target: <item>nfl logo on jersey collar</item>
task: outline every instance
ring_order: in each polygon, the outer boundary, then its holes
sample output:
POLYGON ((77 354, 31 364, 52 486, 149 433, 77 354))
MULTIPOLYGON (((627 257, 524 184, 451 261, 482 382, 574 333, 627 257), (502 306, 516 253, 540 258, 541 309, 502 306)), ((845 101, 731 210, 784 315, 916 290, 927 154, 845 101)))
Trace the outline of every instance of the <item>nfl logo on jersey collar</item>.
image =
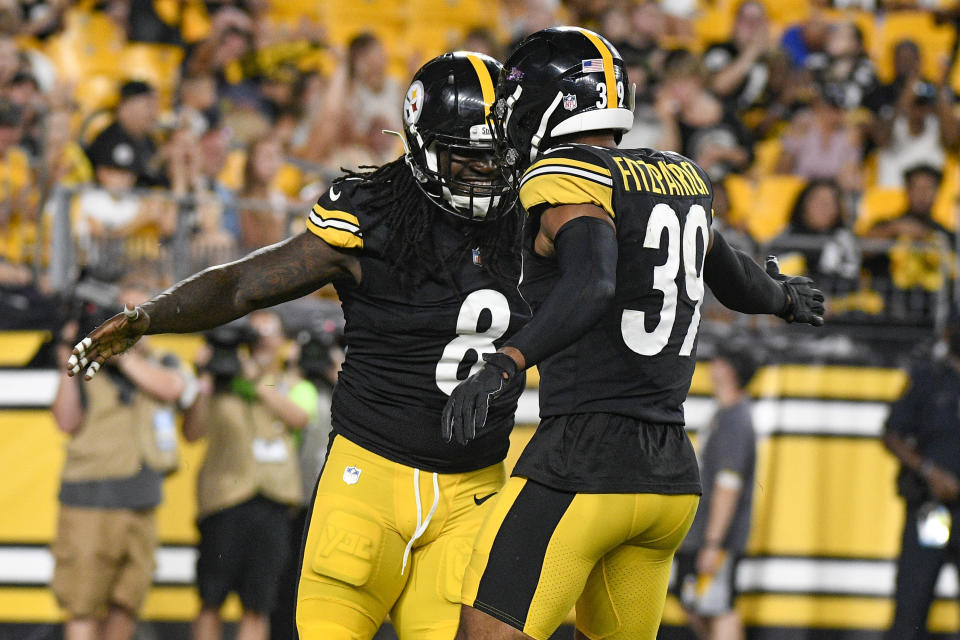
POLYGON ((354 466, 347 466, 344 471, 342 478, 345 483, 349 485, 352 485, 357 483, 362 472, 362 470, 354 466))
POLYGON ((482 260, 479 248, 473 248, 472 251, 472 260, 474 265, 481 267, 482 265, 482 260))

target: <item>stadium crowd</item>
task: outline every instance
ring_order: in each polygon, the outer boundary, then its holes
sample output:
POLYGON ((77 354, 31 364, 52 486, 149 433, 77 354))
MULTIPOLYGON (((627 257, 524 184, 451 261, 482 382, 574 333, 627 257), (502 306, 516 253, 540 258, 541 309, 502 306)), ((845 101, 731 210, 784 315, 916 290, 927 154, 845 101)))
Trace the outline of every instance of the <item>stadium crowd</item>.
MULTIPOLYGON (((305 214, 340 170, 377 165, 397 157, 401 142, 383 130, 400 130, 400 103, 413 70, 441 50, 468 49, 504 59, 525 34, 560 23, 596 28, 618 47, 636 89, 635 124, 621 145, 677 150, 703 166, 715 184, 714 217, 732 243, 759 258, 770 251, 779 254, 784 273, 809 274, 830 294, 827 311, 834 323, 942 327, 955 300, 957 201, 960 188, 959 33, 960 3, 899 0, 815 0, 792 2, 744 0, 504 0, 368 0, 304 3, 293 0, 0 0, 0 330, 44 324, 79 279, 116 282, 123 276, 154 292, 190 273, 276 242, 301 230, 305 214)), ((218 637, 219 623, 208 615, 201 637, 218 637)), ((317 469, 303 471, 307 496, 317 469)), ((222 604, 222 588, 204 604, 222 604)), ((220 392, 207 380, 207 396, 220 392)), ((302 512, 290 527, 302 529, 302 512)))
POLYGON ((399 129, 399 100, 408 77, 421 62, 444 49, 466 48, 502 58, 525 34, 549 24, 577 24, 598 29, 619 47, 636 88, 635 126, 622 144, 677 150, 705 167, 716 184, 715 215, 753 252, 773 241, 788 271, 809 273, 828 282, 834 316, 930 326, 953 273, 951 254, 958 185, 957 145, 960 140, 954 90, 960 84, 953 3, 811 1, 791 3, 582 0, 489 3, 428 1, 343 3, 247 2, 82 1, 3 2, 0 14, 0 286, 5 291, 29 289, 28 301, 65 287, 75 275, 72 265, 145 265, 160 287, 193 270, 278 241, 302 226, 301 215, 339 169, 380 164, 399 151, 399 141, 381 131, 399 129), (69 249, 69 266, 50 280, 51 258, 69 249))
POLYGON ((426 1, 341 3, 237 2, 91 1, 4 1, 0 13, 0 281, 4 290, 34 286, 42 292, 63 288, 65 277, 46 279, 52 252, 69 243, 76 264, 91 266, 134 262, 151 266, 159 287, 170 282, 176 266, 201 267, 283 239, 302 224, 300 216, 338 169, 380 164, 399 151, 398 139, 381 131, 399 129, 399 100, 409 74, 425 59, 443 50, 466 48, 502 58, 525 34, 549 24, 577 24, 598 29, 619 47, 636 87, 635 125, 622 144, 677 150, 700 163, 715 181, 715 214, 751 250, 774 241, 787 271, 806 272, 830 282, 832 314, 931 325, 934 302, 953 276, 951 253, 958 184, 957 145, 960 138, 953 87, 960 85, 954 3, 816 1, 788 3, 583 0, 488 3, 426 1))

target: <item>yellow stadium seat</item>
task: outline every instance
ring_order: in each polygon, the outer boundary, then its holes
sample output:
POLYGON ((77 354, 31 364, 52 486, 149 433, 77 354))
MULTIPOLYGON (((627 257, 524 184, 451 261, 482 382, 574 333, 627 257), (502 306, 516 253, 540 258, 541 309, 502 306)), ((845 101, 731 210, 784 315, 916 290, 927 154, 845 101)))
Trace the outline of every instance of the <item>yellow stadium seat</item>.
POLYGON ((476 26, 494 27, 499 12, 496 0, 408 0, 407 5, 409 23, 426 22, 425 17, 429 17, 429 22, 439 25, 454 25, 468 28, 476 26))
POLYGON ((789 217, 795 201, 806 182, 803 178, 790 175, 771 175, 760 178, 757 183, 753 204, 746 220, 747 228, 752 236, 759 242, 763 242, 773 238, 781 232, 789 221, 789 217))
POLYGON ((170 45, 143 43, 132 43, 127 46, 123 53, 123 71, 127 79, 145 80, 157 89, 161 103, 165 107, 172 106, 174 92, 179 80, 179 71, 183 56, 183 50, 179 47, 170 45))
POLYGON ((733 25, 733 13, 731 8, 724 6, 713 6, 700 12, 694 20, 694 35, 700 49, 705 49, 714 43, 725 41, 731 33, 733 25))
POLYGON ((63 32, 51 38, 46 52, 62 77, 69 80, 78 80, 89 74, 97 74, 119 76, 123 73, 122 55, 126 39, 125 34, 104 14, 98 12, 88 13, 74 9, 67 13, 65 20, 66 25, 63 32))
POLYGON ((878 223, 898 216, 905 210, 907 201, 904 189, 900 188, 873 187, 866 190, 860 200, 854 229, 856 233, 862 234, 878 223))
POLYGON ((771 23, 781 30, 785 28, 796 24, 803 21, 809 16, 811 9, 809 0, 793 0, 789 1, 777 0, 761 0, 766 7, 771 23))
POLYGON ((84 77, 77 81, 74 97, 79 105, 82 113, 91 114, 98 110, 112 108, 117 102, 119 95, 119 81, 114 76, 97 74, 84 77))
POLYGON ((729 212, 728 217, 731 224, 737 226, 743 223, 747 218, 754 199, 755 189, 754 183, 745 176, 740 174, 730 174, 724 180, 724 187, 726 188, 729 202, 729 212))
POLYGON ((352 37, 362 32, 373 32, 384 40, 391 39, 392 35, 401 31, 405 20, 404 6, 400 3, 383 0, 354 0, 350 2, 327 2, 323 4, 323 21, 331 41, 341 45, 347 44, 352 37))
POLYGON ((901 40, 913 40, 921 49, 922 74, 929 79, 938 81, 942 74, 942 62, 945 56, 949 56, 956 36, 954 29, 949 25, 937 25, 932 13, 924 11, 902 11, 888 13, 879 27, 875 44, 873 58, 877 64, 878 74, 884 81, 890 81, 894 76, 893 62, 895 45, 901 40))
POLYGON ((774 173, 779 159, 782 153, 782 144, 779 138, 771 138, 757 143, 754 148, 754 161, 751 167, 751 172, 758 176, 766 176, 774 173))

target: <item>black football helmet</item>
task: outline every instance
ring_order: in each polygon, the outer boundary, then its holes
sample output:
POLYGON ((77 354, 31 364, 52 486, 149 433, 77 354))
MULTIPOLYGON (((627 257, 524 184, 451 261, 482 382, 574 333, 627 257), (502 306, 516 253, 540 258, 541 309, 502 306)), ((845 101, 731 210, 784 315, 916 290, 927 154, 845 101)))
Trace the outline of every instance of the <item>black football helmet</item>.
POLYGON ((498 80, 496 104, 491 115, 491 128, 496 139, 501 166, 514 176, 528 166, 559 137, 590 131, 611 130, 618 137, 633 126, 634 88, 629 85, 623 58, 611 43, 595 32, 577 27, 555 27, 539 31, 524 39, 505 64, 498 80))
POLYGON ((414 77, 406 93, 403 106, 403 129, 406 146, 406 160, 413 172, 417 185, 430 199, 445 211, 465 220, 484 221, 497 219, 513 207, 516 197, 502 172, 493 170, 488 179, 480 181, 459 179, 452 174, 452 156, 495 160, 495 147, 487 120, 495 98, 495 85, 502 69, 499 62, 481 53, 459 51, 438 56, 421 67, 414 77))

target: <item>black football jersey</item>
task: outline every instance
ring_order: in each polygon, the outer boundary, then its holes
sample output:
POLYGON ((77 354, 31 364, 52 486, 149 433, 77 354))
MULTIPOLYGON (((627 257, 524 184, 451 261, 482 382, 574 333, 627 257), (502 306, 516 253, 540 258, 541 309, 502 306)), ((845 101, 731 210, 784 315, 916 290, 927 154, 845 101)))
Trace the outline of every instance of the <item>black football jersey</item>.
MULTIPOLYGON (((524 386, 522 377, 491 404, 488 422, 479 437, 466 446, 444 443, 440 436, 440 416, 451 391, 482 364, 478 355, 494 351, 529 319, 529 308, 515 285, 506 286, 483 267, 483 257, 470 248, 447 278, 428 273, 414 286, 404 288, 386 256, 388 228, 380 222, 384 213, 369 204, 375 188, 363 186, 357 178, 336 182, 319 200, 308 217, 307 228, 330 245, 355 252, 362 268, 361 283, 335 282, 344 309, 346 356, 333 396, 332 419, 335 432, 388 459, 428 471, 452 473, 474 470, 499 462, 506 456, 518 398, 524 386)), ((429 235, 442 256, 461 243, 461 233, 450 218, 439 209, 429 235)))
POLYGON ((703 266, 712 218, 712 190, 706 174, 693 162, 678 154, 647 149, 625 150, 574 144, 551 148, 525 172, 520 184, 520 199, 529 213, 524 242, 524 265, 521 291, 534 310, 550 291, 559 275, 556 260, 536 255, 531 248, 543 209, 564 204, 592 203, 604 209, 615 223, 619 248, 615 300, 599 322, 578 341, 540 363, 540 404, 542 417, 594 412, 619 414, 652 423, 683 425, 683 405, 694 369, 701 306, 704 292, 703 266))

